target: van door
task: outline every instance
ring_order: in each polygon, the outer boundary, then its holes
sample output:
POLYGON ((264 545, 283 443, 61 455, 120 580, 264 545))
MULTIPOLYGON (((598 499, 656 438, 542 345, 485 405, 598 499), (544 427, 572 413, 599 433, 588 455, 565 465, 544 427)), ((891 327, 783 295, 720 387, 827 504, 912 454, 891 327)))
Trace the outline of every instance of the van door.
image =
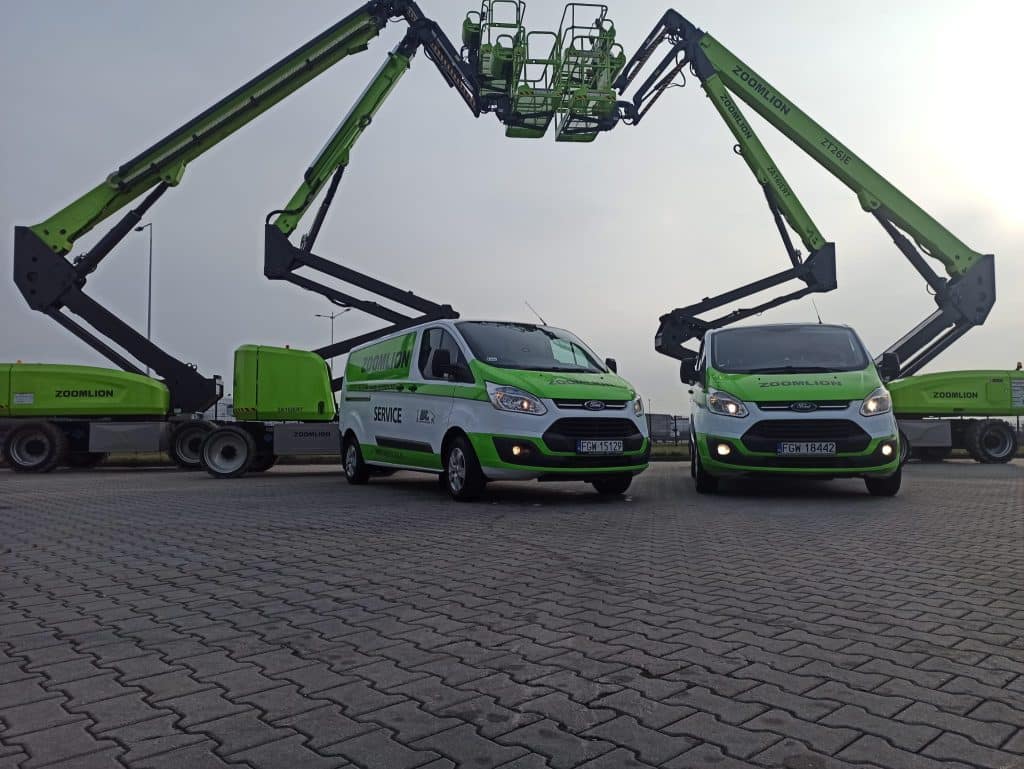
POLYGON ((419 353, 417 357, 417 366, 420 382, 414 384, 416 389, 411 398, 414 408, 409 425, 410 439, 430 445, 432 453, 438 456, 438 468, 440 468, 440 452, 442 439, 448 427, 452 407, 455 384, 450 374, 457 369, 469 370, 466 358, 452 334, 446 328, 427 328, 422 332, 419 353))

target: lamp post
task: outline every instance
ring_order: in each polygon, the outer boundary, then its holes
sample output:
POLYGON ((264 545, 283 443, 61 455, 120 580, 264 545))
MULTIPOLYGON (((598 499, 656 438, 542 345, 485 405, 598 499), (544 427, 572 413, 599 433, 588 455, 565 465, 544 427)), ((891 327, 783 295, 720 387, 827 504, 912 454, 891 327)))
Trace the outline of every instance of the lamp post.
MULTIPOLYGON (((147 340, 151 340, 152 300, 152 282, 153 260, 153 224, 151 222, 134 228, 136 232, 141 232, 148 229, 149 233, 148 277, 147 314, 147 319, 146 336, 147 340)), ((151 374, 148 364, 146 370, 147 375, 151 374)))
MULTIPOLYGON (((329 319, 331 330, 331 345, 333 345, 335 341, 334 324, 335 319, 341 315, 349 311, 352 308, 346 308, 339 311, 328 314, 322 314, 318 313, 313 317, 320 318, 329 319)), ((333 359, 328 361, 330 371, 333 377, 333 359)))

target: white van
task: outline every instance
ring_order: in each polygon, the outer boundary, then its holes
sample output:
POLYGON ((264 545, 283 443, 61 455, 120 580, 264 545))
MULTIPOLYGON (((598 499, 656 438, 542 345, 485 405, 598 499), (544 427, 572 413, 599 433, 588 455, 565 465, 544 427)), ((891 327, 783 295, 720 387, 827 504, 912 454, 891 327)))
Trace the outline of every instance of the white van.
POLYGON ((342 459, 347 479, 354 484, 366 483, 375 470, 404 469, 437 473, 453 499, 464 500, 478 497, 489 480, 577 480, 589 482, 602 494, 625 493, 635 475, 647 468, 650 446, 641 399, 631 385, 616 374, 615 360, 602 360, 578 338, 565 330, 534 324, 486 321, 441 320, 408 329, 354 349, 350 354, 340 396, 340 430, 342 459))

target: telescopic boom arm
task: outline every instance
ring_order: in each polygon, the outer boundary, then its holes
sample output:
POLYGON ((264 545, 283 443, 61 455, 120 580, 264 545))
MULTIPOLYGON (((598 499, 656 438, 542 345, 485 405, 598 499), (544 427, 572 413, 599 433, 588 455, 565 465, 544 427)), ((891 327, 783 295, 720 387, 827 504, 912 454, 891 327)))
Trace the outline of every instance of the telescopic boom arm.
POLYGON ((657 351, 684 361, 697 355, 682 346, 691 339, 702 338, 704 333, 806 295, 836 289, 834 244, 826 242, 741 111, 737 99, 754 110, 854 192, 864 210, 874 216, 933 291, 938 309, 885 352, 898 355, 904 375, 914 374, 974 326, 984 323, 995 300, 994 257, 975 252, 863 161, 723 45, 675 11, 669 9, 614 83, 620 94, 640 82, 629 101, 619 101, 620 119, 627 123, 638 124, 663 93, 687 68, 695 75, 737 141, 738 151, 762 186, 791 261, 793 268, 663 316, 656 340, 657 351), (750 308, 737 310, 711 321, 697 316, 794 279, 804 282, 806 287, 750 308), (806 258, 793 246, 787 226, 797 234, 808 254, 806 258), (941 261, 948 278, 936 274, 927 259, 941 261), (655 60, 651 74, 639 82, 641 70, 655 60))
MULTIPOLYGON (((45 313, 123 369, 140 374, 142 369, 104 340, 110 340, 163 378, 171 393, 171 408, 181 412, 203 411, 219 398, 222 390, 219 378, 205 378, 189 365, 166 353, 84 293, 88 277, 167 189, 180 183, 187 164, 349 55, 364 51, 391 19, 402 19, 410 26, 406 39, 422 45, 449 85, 457 90, 474 115, 499 109, 500 104, 489 100, 482 111, 472 71, 436 23, 426 17, 413 0, 375 0, 367 3, 109 175, 105 181, 46 220, 34 226, 15 228, 14 280, 32 308, 45 313), (65 258, 77 239, 143 195, 147 196, 124 217, 87 252, 70 261, 65 258), (99 332, 95 334, 70 316, 74 314, 99 332)), ((324 179, 315 172, 306 181, 308 200, 312 200, 324 179)), ((294 206, 298 215, 305 210, 301 199, 294 206)), ((281 225, 287 226, 295 214, 288 212, 281 225)), ((337 165, 333 159, 324 159, 324 166, 337 165)))

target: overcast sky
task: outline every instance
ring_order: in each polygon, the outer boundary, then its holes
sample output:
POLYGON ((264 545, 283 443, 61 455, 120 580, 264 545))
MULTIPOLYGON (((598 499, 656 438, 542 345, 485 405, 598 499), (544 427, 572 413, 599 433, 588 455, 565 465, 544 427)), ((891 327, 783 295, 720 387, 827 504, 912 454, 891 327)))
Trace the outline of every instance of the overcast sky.
MULTIPOLYGON (((696 84, 670 91, 639 127, 621 126, 589 146, 506 139, 493 115, 474 120, 421 54, 359 144, 316 251, 458 309, 464 317, 533 320, 526 299, 551 323, 569 328, 610 357, 660 412, 685 413, 687 396, 674 362, 652 350, 659 315, 789 265, 760 191, 733 148, 731 136, 696 84)), ((996 254, 999 299, 989 321, 941 356, 931 369, 1012 367, 1023 355, 1024 159, 1015 146, 1021 123, 1017 59, 1024 12, 1018 2, 918 0, 728 2, 694 0, 678 6, 977 251, 996 254)), ((357 6, 344 0, 34 1, 0 0, 0 231, 8 233, 0 254, 0 359, 105 364, 102 359, 47 317, 29 310, 10 279, 13 226, 36 224, 96 185, 114 169, 357 6)), ((264 216, 289 200, 309 163, 402 33, 394 24, 365 53, 351 57, 189 166, 182 184, 168 192, 152 212, 155 236, 153 338, 170 352, 230 382, 233 349, 244 342, 314 348, 330 341, 326 299, 262 276, 264 216)), ((935 308, 921 280, 848 190, 767 126, 754 123, 826 238, 837 243, 840 288, 816 299, 823 318, 856 327, 874 353, 882 350, 935 308)), ((146 238, 133 233, 90 279, 87 291, 141 330, 145 328, 146 238)), ((661 0, 634 0, 610 6, 622 43, 631 54, 667 7, 661 0)), ((457 41, 467 2, 421 0, 422 7, 457 41)), ((530 29, 557 28, 562 6, 547 0, 530 0, 526 20, 530 29)), ((763 316, 761 321, 814 320, 812 305, 806 300, 763 316)), ((337 320, 338 336, 365 331, 375 323, 353 312, 337 320)), ((94 243, 102 224, 75 252, 94 243)))

